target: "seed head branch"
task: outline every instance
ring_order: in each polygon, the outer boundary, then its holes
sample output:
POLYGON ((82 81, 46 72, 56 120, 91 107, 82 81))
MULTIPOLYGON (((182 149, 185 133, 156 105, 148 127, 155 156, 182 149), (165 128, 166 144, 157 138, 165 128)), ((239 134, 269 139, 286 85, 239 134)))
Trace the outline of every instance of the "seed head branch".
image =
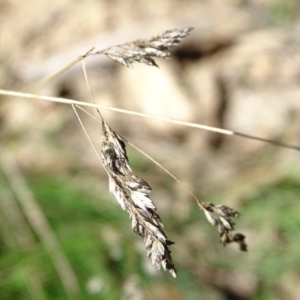
MULTIPOLYGON (((116 155, 112 149, 102 145, 102 149, 105 148, 106 152, 102 153, 103 160, 106 154, 107 158, 107 162, 109 178, 109 183, 110 191, 114 196, 122 208, 124 210, 128 211, 128 206, 126 200, 129 198, 126 192, 122 189, 122 180, 116 174, 126 176, 129 181, 125 182, 124 188, 131 189, 138 188, 147 195, 151 192, 151 187, 143 180, 131 174, 131 169, 127 173, 128 167, 130 168, 125 146, 125 142, 149 159, 158 166, 182 186, 192 197, 204 212, 207 219, 212 225, 216 227, 219 233, 221 242, 225 246, 230 243, 234 242, 238 243, 241 251, 247 251, 247 246, 245 242, 245 235, 238 233, 233 235, 234 224, 230 217, 237 217, 241 216, 238 212, 224 205, 215 205, 211 203, 207 203, 203 202, 169 170, 164 167, 153 158, 138 147, 127 141, 122 137, 115 133, 103 120, 101 121, 82 108, 78 107, 98 122, 102 122, 103 134, 105 138, 104 144, 109 144, 109 134, 111 131, 113 136, 112 140, 116 139, 117 141, 116 146, 118 150, 118 153, 123 152, 123 154, 119 155, 123 158, 116 162, 117 153, 116 155)), ((148 210, 142 201, 141 203, 135 193, 131 193, 131 197, 134 203, 141 207, 146 211, 148 210)), ((154 204, 149 202, 148 204, 148 208, 156 210, 154 204)), ((156 217, 159 218, 158 214, 156 217)))
POLYGON ((150 66, 154 66, 158 67, 154 58, 170 59, 170 49, 176 47, 180 43, 182 39, 189 35, 189 33, 194 29, 191 27, 180 29, 174 29, 165 31, 149 39, 140 39, 135 41, 112 47, 102 50, 97 51, 93 54, 103 54, 112 59, 117 61, 126 67, 133 68, 133 63, 136 62, 142 63, 150 66))
POLYGON ((241 251, 247 251, 247 245, 245 242, 245 236, 239 233, 233 234, 234 227, 235 223, 230 219, 233 217, 239 217, 240 215, 238 212, 224 205, 216 205, 216 206, 212 203, 204 203, 204 212, 208 221, 215 227, 216 227, 219 233, 221 243, 225 246, 230 243, 234 242, 238 244, 241 251))
POLYGON ((177 277, 177 272, 171 256, 171 252, 168 247, 173 244, 167 237, 163 230, 163 224, 159 216, 156 212, 156 207, 149 195, 152 189, 146 181, 133 174, 128 158, 126 148, 126 141, 122 138, 113 130, 109 126, 104 119, 101 120, 102 126, 102 146, 101 151, 102 155, 100 156, 97 151, 87 132, 75 107, 72 105, 75 113, 88 139, 102 163, 108 175, 109 183, 109 191, 115 198, 123 210, 128 213, 132 221, 132 230, 143 238, 146 248, 147 256, 155 267, 159 269, 162 267, 165 271, 169 271, 173 277, 177 277))
POLYGON ((145 243, 147 256, 158 269, 162 268, 169 271, 174 278, 177 274, 168 246, 174 243, 168 240, 166 235, 163 230, 163 224, 159 216, 156 212, 156 207, 149 195, 152 189, 148 183, 134 174, 131 168, 127 154, 126 147, 126 140, 120 136, 102 119, 102 162, 104 167, 107 171, 109 179, 109 188, 110 192, 116 199, 123 210, 127 211, 132 221, 132 227, 133 231, 142 237, 145 243), (130 197, 132 202, 128 201, 130 197))

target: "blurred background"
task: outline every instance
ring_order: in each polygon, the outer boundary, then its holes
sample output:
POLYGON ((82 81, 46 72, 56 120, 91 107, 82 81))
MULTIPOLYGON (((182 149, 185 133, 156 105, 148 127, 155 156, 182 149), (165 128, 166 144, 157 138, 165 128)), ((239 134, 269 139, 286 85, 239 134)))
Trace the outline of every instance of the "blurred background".
MULTIPOLYGON (((131 221, 109 193, 107 176, 79 124, 70 105, 0 96, 0 299, 131 299, 135 300, 166 299, 299 299, 300 287, 300 153, 251 140, 223 135, 128 115, 102 111, 111 127, 128 140, 145 151, 174 173, 204 201, 227 205, 239 211, 242 215, 236 222, 236 231, 246 234, 249 252, 239 252, 236 245, 222 246, 217 233, 187 193, 164 172, 128 145, 129 157, 133 170, 153 187, 152 198, 165 225, 165 232, 175 245, 171 246, 173 260, 178 270, 178 279, 173 279, 169 273, 155 270, 146 258, 144 244, 141 238, 131 231, 131 221)), ((172 60, 157 60, 160 69, 137 64, 132 71, 105 57, 90 57, 86 59, 88 78, 97 103, 110 106, 219 127, 293 144, 300 146, 300 2, 296 0, 267 0, 139 1, 129 0, 95 1, 0 0, 0 88, 27 92, 35 83, 94 46, 100 49, 140 38, 149 38, 164 30, 192 26, 196 28, 172 53, 172 60)), ((90 102, 91 98, 79 63, 33 92, 90 102)), ((101 146, 101 126, 90 117, 81 113, 84 124, 97 148, 101 146)))

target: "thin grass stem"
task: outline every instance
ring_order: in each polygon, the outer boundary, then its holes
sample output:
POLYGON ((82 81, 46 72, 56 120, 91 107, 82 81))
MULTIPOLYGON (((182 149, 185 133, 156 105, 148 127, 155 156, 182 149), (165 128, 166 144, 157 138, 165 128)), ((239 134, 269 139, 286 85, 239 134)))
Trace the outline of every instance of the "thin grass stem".
POLYGON ((298 151, 300 151, 300 146, 293 145, 286 143, 269 139, 246 134, 234 131, 223 129, 205 125, 183 121, 154 115, 148 114, 127 110, 116 108, 106 106, 97 104, 84 102, 65 98, 61 98, 48 96, 38 95, 27 93, 18 92, 0 89, 0 94, 8 96, 18 97, 32 99, 42 100, 61 103, 78 105, 99 108, 106 110, 113 111, 125 114, 133 115, 150 119, 153 119, 172 123, 185 126, 201 129, 218 133, 226 135, 233 135, 248 139, 255 140, 267 143, 272 144, 279 147, 291 149, 298 151))
POLYGON ((102 159, 101 158, 94 144, 88 134, 86 130, 78 113, 73 103, 72 106, 72 107, 79 122, 86 136, 94 150, 102 165, 103 165, 102 159))
POLYGON ((55 78, 69 69, 74 65, 79 62, 82 58, 87 57, 94 49, 94 47, 92 48, 82 55, 76 58, 57 70, 56 70, 40 80, 34 83, 25 89, 25 91, 33 92, 34 91, 38 90, 43 86, 55 78))

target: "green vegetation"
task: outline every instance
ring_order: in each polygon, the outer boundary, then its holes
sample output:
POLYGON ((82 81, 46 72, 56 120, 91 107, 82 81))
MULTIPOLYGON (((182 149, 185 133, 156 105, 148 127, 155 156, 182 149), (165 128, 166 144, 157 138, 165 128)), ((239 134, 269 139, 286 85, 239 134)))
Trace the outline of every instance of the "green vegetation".
MULTIPOLYGON (((82 179, 77 176, 71 179, 61 176, 40 176, 27 174, 28 183, 58 239, 61 247, 72 267, 79 282, 79 294, 72 299, 129 299, 139 293, 149 299, 165 299, 171 296, 175 299, 223 299, 228 293, 226 276, 250 274, 255 287, 248 296, 252 299, 270 299, 283 293, 281 283, 300 276, 300 260, 299 253, 300 241, 299 196, 300 188, 298 183, 292 179, 283 180, 267 187, 244 199, 240 209, 244 216, 238 221, 239 229, 246 229, 250 251, 246 254, 235 251, 233 246, 224 248, 217 242, 218 238, 213 227, 212 229, 199 211, 198 218, 193 209, 186 220, 176 220, 171 216, 166 216, 167 230, 176 243, 171 249, 179 272, 179 277, 175 280, 166 272, 154 272, 145 267, 144 246, 140 239, 131 230, 131 225, 126 213, 122 211, 108 192, 97 187, 91 189, 92 183, 79 185, 82 179), (217 274, 224 274, 224 287, 217 274)), ((41 299, 67 299, 68 296, 56 271, 52 254, 47 251, 35 233, 35 229, 26 222, 25 232, 33 237, 28 248, 18 242, 21 232, 16 231, 15 220, 11 220, 1 205, 0 291, 1 299, 36 299, 39 290, 41 299)), ((4 178, 0 186, 4 187, 4 178)))
POLYGON ((291 24, 300 17, 300 4, 299 0, 291 0, 287 1, 283 0, 278 0, 269 4, 269 10, 274 18, 275 22, 280 24, 285 23, 291 24))

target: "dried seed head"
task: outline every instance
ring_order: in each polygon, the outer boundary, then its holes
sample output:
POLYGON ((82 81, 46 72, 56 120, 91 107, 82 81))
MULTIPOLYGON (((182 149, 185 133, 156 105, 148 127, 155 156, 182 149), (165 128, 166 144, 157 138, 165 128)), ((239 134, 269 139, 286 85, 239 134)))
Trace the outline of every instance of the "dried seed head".
POLYGON ((153 58, 154 57, 166 59, 170 58, 170 49, 177 46, 181 41, 184 37, 185 38, 194 28, 188 27, 189 28, 168 30, 161 33, 149 39, 142 39, 114 47, 112 47, 102 51, 95 52, 99 54, 104 54, 114 60, 119 62, 127 67, 132 68, 132 63, 136 62, 143 63, 150 66, 158 66, 153 58))
POLYGON ((245 236, 238 234, 232 236, 231 231, 235 230, 234 229, 234 223, 231 219, 231 217, 238 217, 241 215, 237 211, 233 210, 233 209, 223 205, 218 205, 216 206, 212 203, 203 203, 204 208, 204 212, 208 221, 214 226, 216 227, 220 235, 220 239, 221 243, 225 246, 232 242, 238 242, 241 251, 247 251, 247 246, 245 242, 245 236))
POLYGON ((146 248, 147 256, 158 269, 162 268, 169 271, 175 278, 177 275, 168 247, 174 242, 169 241, 162 229, 163 225, 159 216, 155 211, 156 208, 149 196, 151 188, 147 182, 133 174, 127 157, 125 140, 122 138, 103 121, 102 140, 102 157, 103 165, 107 171, 109 178, 109 189, 111 194, 116 198, 122 209, 128 212, 132 222, 132 230, 144 239, 146 248), (129 191, 130 192, 132 203, 129 199, 129 191))

